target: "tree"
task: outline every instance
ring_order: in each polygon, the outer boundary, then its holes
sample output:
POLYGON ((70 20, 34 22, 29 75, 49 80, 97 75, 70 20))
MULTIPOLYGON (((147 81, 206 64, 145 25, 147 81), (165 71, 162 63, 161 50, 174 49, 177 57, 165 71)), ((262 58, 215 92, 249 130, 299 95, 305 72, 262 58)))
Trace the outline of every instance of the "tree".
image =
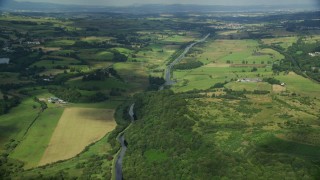
POLYGON ((114 51, 113 54, 114 54, 113 61, 118 62, 126 62, 128 58, 128 57, 117 51, 114 51))

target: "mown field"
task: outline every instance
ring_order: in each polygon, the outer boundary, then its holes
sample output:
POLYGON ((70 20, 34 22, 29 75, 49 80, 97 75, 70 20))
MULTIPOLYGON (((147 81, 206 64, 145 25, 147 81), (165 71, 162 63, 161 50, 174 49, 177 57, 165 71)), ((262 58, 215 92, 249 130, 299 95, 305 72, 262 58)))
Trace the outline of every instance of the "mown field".
POLYGON ((81 108, 66 108, 63 113, 53 133, 50 141, 38 165, 44 165, 62 160, 68 159, 73 157, 83 151, 86 146, 99 140, 115 128, 116 124, 113 118, 114 111, 112 110, 99 109, 81 108))

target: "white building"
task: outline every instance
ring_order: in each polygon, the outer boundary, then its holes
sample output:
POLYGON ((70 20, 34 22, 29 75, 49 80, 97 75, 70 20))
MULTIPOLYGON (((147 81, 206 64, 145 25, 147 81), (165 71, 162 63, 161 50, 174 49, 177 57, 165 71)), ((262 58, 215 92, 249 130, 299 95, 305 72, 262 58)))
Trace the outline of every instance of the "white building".
POLYGON ((27 42, 26 43, 26 44, 31 45, 39 45, 42 44, 38 41, 32 41, 34 42, 29 41, 27 42))
POLYGON ((309 54, 311 57, 320 56, 320 52, 317 52, 313 53, 309 53, 309 54))
POLYGON ((10 60, 9 58, 0 58, 0 64, 9 64, 10 60))

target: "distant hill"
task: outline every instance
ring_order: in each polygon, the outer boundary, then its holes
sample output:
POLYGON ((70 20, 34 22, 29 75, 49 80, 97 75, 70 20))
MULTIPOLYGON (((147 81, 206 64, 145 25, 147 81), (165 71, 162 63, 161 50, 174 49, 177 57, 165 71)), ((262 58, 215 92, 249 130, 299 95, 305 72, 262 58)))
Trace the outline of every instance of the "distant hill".
POLYGON ((319 10, 319 7, 315 6, 305 5, 299 5, 277 6, 232 6, 210 5, 199 5, 179 4, 165 5, 155 4, 137 5, 121 7, 94 6, 74 5, 69 5, 49 3, 22 2, 10 0, 0 0, 0 10, 5 11, 28 11, 51 12, 106 12, 129 13, 139 14, 154 13, 168 13, 191 12, 205 12, 203 13, 210 12, 261 12, 278 11, 301 10, 319 10))

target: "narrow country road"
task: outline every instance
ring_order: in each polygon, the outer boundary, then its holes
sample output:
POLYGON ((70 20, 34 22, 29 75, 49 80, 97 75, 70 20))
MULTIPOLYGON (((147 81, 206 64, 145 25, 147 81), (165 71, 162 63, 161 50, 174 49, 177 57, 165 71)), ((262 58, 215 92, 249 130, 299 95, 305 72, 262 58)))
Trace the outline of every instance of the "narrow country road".
POLYGON ((174 66, 175 65, 181 61, 189 51, 192 47, 199 43, 204 42, 210 35, 210 33, 208 34, 203 38, 187 46, 182 54, 178 57, 169 65, 167 67, 165 71, 165 85, 164 83, 165 87, 167 85, 172 85, 174 83, 171 79, 171 71, 174 66))

